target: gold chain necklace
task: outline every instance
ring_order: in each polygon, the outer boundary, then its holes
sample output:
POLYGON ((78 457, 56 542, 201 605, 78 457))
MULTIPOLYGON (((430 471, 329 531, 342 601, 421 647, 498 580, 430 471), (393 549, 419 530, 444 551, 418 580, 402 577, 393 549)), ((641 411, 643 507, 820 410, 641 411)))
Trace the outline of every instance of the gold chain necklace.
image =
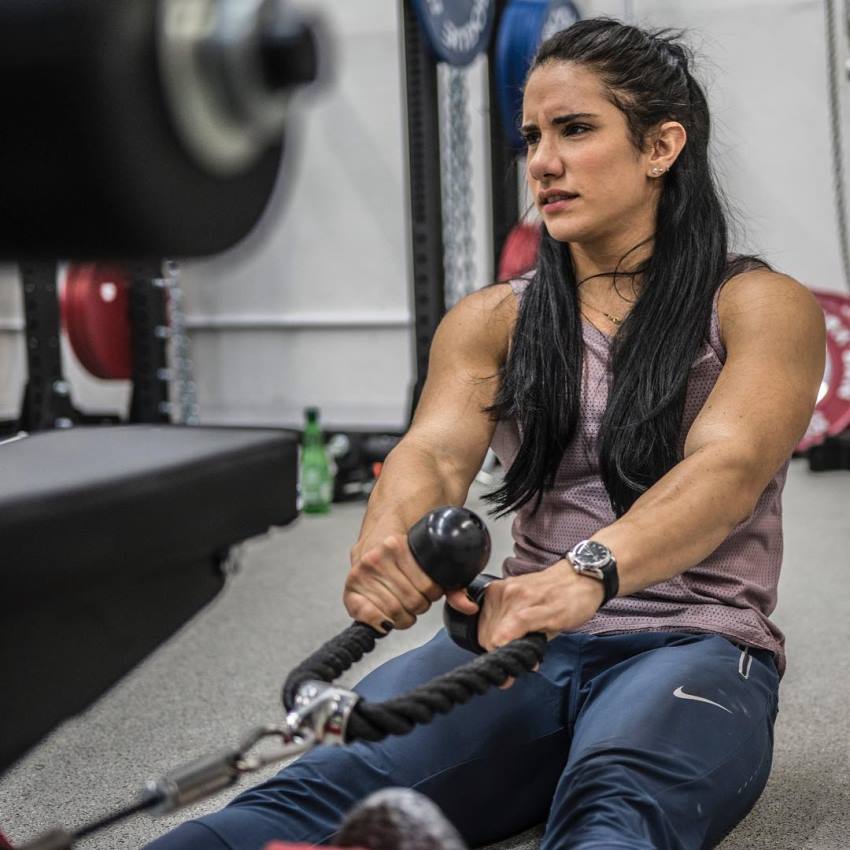
POLYGON ((624 319, 612 315, 603 310, 592 305, 586 302, 583 302, 583 305, 592 309, 603 315, 611 321, 614 325, 619 326, 624 320, 624 319))

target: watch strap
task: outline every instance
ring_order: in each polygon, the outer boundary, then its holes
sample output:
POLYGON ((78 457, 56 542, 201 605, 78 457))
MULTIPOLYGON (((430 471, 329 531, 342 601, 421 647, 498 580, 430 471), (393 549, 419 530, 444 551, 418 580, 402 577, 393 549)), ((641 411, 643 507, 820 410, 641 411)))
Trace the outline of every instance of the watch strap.
POLYGON ((616 562, 613 558, 610 562, 601 568, 603 578, 602 581, 604 589, 604 596, 603 601, 600 607, 604 606, 610 599, 615 597, 619 590, 619 580, 616 562))

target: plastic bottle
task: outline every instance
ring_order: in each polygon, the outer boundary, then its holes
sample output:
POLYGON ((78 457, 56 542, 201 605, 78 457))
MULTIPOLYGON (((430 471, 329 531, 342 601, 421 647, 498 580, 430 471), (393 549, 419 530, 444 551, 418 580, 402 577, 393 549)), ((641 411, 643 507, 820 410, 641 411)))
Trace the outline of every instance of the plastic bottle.
POLYGON ((303 512, 321 514, 329 512, 333 493, 333 478, 329 460, 323 440, 319 420, 319 409, 312 407, 304 410, 306 419, 301 459, 301 487, 303 512))

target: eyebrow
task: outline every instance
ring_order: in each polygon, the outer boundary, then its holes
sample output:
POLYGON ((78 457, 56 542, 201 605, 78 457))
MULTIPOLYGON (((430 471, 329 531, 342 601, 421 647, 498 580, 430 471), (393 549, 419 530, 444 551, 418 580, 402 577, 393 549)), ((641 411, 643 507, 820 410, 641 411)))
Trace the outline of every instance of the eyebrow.
MULTIPOLYGON (((596 114, 583 112, 584 113, 571 113, 553 118, 551 122, 554 125, 560 125, 568 123, 578 119, 596 118, 600 116, 596 114)), ((520 131, 522 133, 538 128, 534 123, 528 123, 521 126, 520 131)))

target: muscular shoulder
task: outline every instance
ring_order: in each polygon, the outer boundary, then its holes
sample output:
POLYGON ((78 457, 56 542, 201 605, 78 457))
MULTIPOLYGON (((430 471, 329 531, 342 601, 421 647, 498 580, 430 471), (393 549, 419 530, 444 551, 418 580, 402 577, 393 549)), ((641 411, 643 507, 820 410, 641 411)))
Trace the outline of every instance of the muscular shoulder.
POLYGON ((459 301, 446 315, 442 321, 435 337, 435 344, 463 353, 475 355, 474 360, 483 359, 501 364, 505 359, 517 313, 517 300, 509 284, 495 284, 472 293, 459 301))
POLYGON ((791 453, 810 421, 824 369, 825 333, 823 313, 810 291, 791 277, 761 269, 735 275, 721 290, 718 303, 721 331, 727 354, 721 374, 688 434, 685 450, 686 457, 711 442, 732 441, 742 449, 741 457, 750 467, 758 494, 791 453))
POLYGON ((790 276, 762 268, 741 273, 731 278, 723 285, 718 300, 718 314, 722 339, 727 349, 743 339, 766 335, 770 336, 790 334, 804 343, 808 341, 814 348, 822 345, 823 313, 812 293, 807 287, 790 276))

